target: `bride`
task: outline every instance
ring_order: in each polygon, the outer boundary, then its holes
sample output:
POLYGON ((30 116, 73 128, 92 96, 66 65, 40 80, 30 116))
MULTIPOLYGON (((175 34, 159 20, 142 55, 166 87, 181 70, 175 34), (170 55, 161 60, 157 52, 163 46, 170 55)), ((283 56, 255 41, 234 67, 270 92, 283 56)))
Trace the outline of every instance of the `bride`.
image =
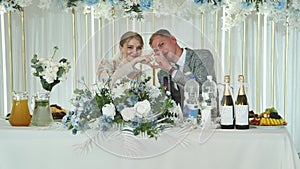
POLYGON ((119 44, 119 48, 121 55, 121 56, 111 60, 112 59, 107 59, 101 60, 98 66, 97 74, 98 78, 98 81, 102 82, 107 80, 110 76, 112 80, 110 85, 114 85, 117 80, 122 78, 125 77, 132 79, 139 77, 141 75, 141 71, 134 66, 138 63, 141 63, 150 65, 150 61, 151 61, 150 57, 146 56, 141 56, 144 45, 143 39, 140 34, 136 33, 137 32, 128 31, 121 36, 119 44))

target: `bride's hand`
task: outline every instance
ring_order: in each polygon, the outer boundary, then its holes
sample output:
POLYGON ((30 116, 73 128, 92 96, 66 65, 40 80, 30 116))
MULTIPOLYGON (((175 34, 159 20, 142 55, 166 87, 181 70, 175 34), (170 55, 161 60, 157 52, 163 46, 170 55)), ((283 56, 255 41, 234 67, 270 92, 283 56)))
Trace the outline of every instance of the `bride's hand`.
POLYGON ((153 65, 151 63, 152 59, 147 55, 143 55, 145 56, 141 56, 137 57, 134 59, 132 61, 133 66, 135 66, 135 64, 140 63, 145 64, 151 66, 153 65))

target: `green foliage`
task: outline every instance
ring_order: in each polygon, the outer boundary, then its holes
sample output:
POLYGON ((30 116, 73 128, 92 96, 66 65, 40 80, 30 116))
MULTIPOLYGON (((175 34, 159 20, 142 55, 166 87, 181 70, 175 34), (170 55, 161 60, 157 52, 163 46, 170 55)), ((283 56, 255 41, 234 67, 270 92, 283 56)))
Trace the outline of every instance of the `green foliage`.
POLYGON ((103 88, 100 93, 99 95, 98 92, 95 96, 95 98, 94 98, 99 109, 101 110, 104 105, 107 104, 111 103, 112 102, 112 98, 110 93, 111 93, 109 89, 105 89, 103 88))
POLYGON ((158 129, 160 128, 153 128, 153 122, 142 122, 140 126, 136 127, 134 131, 134 135, 138 135, 142 133, 147 133, 147 134, 150 138, 154 138, 153 137, 157 139, 158 129))
POLYGON ((54 80, 54 82, 52 83, 47 83, 46 80, 41 77, 40 76, 40 80, 43 88, 44 89, 48 91, 51 91, 54 86, 60 82, 59 80, 54 80))
POLYGON ((265 111, 273 112, 277 112, 277 110, 273 107, 269 108, 266 108, 265 111))

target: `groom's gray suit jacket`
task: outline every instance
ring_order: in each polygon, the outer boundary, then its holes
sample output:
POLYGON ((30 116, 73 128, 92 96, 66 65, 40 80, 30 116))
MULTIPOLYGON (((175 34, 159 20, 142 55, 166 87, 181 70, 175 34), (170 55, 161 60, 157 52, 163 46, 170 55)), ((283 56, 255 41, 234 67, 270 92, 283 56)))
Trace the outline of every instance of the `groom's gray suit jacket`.
MULTIPOLYGON (((202 91, 202 85, 207 79, 207 75, 212 75, 214 81, 216 81, 215 71, 214 66, 214 59, 212 53, 208 50, 204 49, 200 49, 194 50, 188 48, 184 48, 186 49, 186 57, 184 65, 183 72, 179 71, 177 71, 174 77, 175 78, 170 78, 170 77, 169 73, 162 70, 161 69, 158 73, 158 79, 161 85, 161 87, 164 83, 164 78, 168 77, 168 82, 172 81, 176 83, 179 87, 180 95, 184 96, 184 84, 185 86, 186 81, 188 81, 190 77, 185 75, 185 73, 190 72, 196 77, 196 80, 199 84, 200 88, 199 92, 201 95, 202 91)), ((183 103, 183 98, 185 97, 181 97, 181 103, 183 103)), ((170 90, 170 85, 169 88, 170 90)))

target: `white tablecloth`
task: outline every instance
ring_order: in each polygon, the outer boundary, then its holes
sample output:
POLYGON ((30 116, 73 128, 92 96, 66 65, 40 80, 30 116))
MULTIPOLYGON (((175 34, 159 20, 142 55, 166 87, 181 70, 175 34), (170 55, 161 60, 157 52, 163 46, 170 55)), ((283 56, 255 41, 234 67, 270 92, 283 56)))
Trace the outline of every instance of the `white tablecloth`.
POLYGON ((11 127, 7 122, 2 120, 0 123, 0 169, 94 169, 98 168, 109 169, 151 169, 155 168, 164 169, 188 169, 192 168, 211 169, 293 169, 300 168, 300 161, 292 143, 288 132, 285 128, 274 130, 251 129, 247 130, 224 130, 218 129, 214 131, 202 131, 199 129, 188 131, 181 131, 177 133, 173 131, 165 131, 157 140, 132 137, 126 137, 126 139, 121 135, 107 135, 98 137, 90 147, 89 151, 84 153, 78 148, 83 146, 92 134, 79 134, 75 136, 69 131, 62 129, 31 127, 11 127), (166 134, 169 132, 173 134, 166 134))

